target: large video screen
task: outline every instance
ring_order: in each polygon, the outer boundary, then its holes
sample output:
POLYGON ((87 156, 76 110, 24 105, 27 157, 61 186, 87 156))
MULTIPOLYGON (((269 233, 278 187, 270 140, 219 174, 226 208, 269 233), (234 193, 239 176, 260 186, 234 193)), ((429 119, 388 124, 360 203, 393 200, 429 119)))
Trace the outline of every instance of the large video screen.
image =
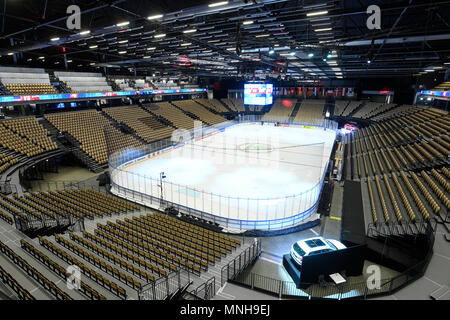
POLYGON ((273 102, 273 84, 244 84, 244 105, 256 105, 260 106, 271 105, 273 102))

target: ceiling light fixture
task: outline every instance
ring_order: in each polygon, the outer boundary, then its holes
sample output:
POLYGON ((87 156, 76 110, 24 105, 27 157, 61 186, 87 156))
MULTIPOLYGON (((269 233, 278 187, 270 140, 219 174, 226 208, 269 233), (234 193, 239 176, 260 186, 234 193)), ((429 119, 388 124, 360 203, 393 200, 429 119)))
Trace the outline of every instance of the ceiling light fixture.
POLYGON ((222 1, 220 2, 212 3, 207 6, 211 8, 225 5, 229 3, 228 1, 222 1))
POLYGON ((123 22, 116 24, 117 27, 121 27, 124 26, 129 25, 130 22, 128 20, 127 22, 123 22))
POLYGON ((146 19, 150 20, 153 20, 162 18, 164 16, 161 14, 157 14, 157 15, 150 16, 146 19))
POLYGON ((313 31, 318 32, 330 31, 333 29, 331 28, 322 28, 320 29, 316 29, 313 31))
POLYGON ((311 16, 315 16, 324 15, 328 13, 328 11, 326 10, 322 10, 324 11, 319 11, 307 13, 306 16, 310 17, 311 16))

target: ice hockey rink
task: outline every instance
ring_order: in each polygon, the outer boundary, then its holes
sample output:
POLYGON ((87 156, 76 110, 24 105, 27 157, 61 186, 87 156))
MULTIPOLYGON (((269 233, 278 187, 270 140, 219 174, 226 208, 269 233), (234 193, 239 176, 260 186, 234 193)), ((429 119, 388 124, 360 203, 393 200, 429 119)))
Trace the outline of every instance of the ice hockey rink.
POLYGON ((112 178, 114 183, 124 188, 161 198, 160 175, 163 171, 165 177, 162 184, 163 199, 174 204, 216 216, 234 220, 257 221, 280 220, 307 212, 317 203, 322 185, 322 178, 331 153, 335 137, 334 131, 316 127, 298 126, 276 126, 272 124, 254 124, 235 124, 220 132, 162 153, 157 156, 126 165, 113 171, 112 178))

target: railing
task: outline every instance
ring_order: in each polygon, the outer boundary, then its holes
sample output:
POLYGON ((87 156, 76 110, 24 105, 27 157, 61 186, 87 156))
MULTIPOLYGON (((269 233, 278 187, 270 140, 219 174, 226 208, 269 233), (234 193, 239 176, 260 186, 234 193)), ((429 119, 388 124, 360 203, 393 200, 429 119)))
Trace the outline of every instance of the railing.
POLYGON ((243 272, 237 276, 228 278, 228 280, 240 285, 253 289, 259 290, 272 295, 282 298, 311 299, 353 299, 357 298, 362 299, 379 295, 385 295, 390 294, 423 276, 433 253, 432 249, 435 237, 432 224, 427 222, 424 232, 428 239, 428 249, 427 253, 422 260, 417 263, 398 275, 390 278, 381 279, 377 285, 368 281, 349 281, 338 285, 330 283, 315 284, 303 283, 299 289, 294 282, 271 278, 263 275, 249 272, 243 272))
POLYGON ((222 267, 221 272, 221 287, 225 284, 226 281, 234 279, 242 272, 251 264, 255 262, 262 252, 261 247, 261 241, 255 238, 255 242, 238 256, 233 260, 226 265, 222 267))
POLYGON ((31 186, 32 191, 39 192, 56 191, 61 190, 84 189, 91 189, 105 193, 107 188, 98 186, 98 184, 90 184, 85 182, 75 181, 32 181, 31 186))
POLYGON ((398 223, 399 222, 389 223, 369 223, 367 231, 367 236, 371 237, 384 236, 389 236, 414 235, 425 234, 430 226, 434 230, 436 230, 437 221, 429 221, 422 220, 418 221, 410 221, 398 223))
MULTIPOLYGON (((109 156, 109 165, 112 185, 111 192, 117 195, 148 206, 157 206, 161 208, 165 206, 173 206, 181 212, 218 224, 228 229, 249 230, 279 230, 295 226, 306 220, 312 214, 318 203, 319 198, 328 164, 317 169, 318 180, 314 186, 297 194, 287 195, 281 197, 265 198, 243 198, 223 195, 195 189, 187 185, 181 185, 149 176, 143 175, 128 169, 133 164, 159 155, 192 142, 197 141, 222 131, 229 127, 243 123, 264 124, 260 116, 238 116, 238 120, 225 122, 211 127, 197 127, 190 131, 182 131, 182 142, 174 142, 179 140, 175 137, 158 141, 139 148, 120 150, 115 152, 109 156)), ((323 120, 321 129, 334 131, 338 124, 328 120, 323 120)), ((281 126, 285 125, 302 127, 308 124, 287 122, 287 119, 271 119, 283 121, 275 123, 281 126)), ((309 148, 317 148, 315 154, 324 153, 324 143, 308 145, 309 148)))
POLYGON ((204 300, 209 300, 213 298, 216 294, 216 289, 215 285, 216 285, 215 277, 212 277, 192 291, 189 291, 190 294, 199 299, 204 300))
POLYGON ((190 274, 188 270, 180 269, 170 274, 166 277, 161 277, 155 281, 147 284, 142 289, 138 291, 138 296, 139 300, 164 300, 176 291, 181 289, 189 283, 190 283, 190 274))

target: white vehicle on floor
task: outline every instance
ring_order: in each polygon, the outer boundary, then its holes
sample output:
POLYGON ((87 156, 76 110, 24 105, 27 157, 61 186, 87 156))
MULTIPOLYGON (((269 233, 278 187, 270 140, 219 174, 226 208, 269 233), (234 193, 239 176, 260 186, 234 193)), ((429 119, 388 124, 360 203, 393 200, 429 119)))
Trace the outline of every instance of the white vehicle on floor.
POLYGON ((314 237, 307 239, 298 241, 292 245, 290 254, 293 260, 300 266, 302 265, 303 258, 307 256, 344 249, 347 247, 340 242, 336 240, 328 239, 321 237, 314 237))

